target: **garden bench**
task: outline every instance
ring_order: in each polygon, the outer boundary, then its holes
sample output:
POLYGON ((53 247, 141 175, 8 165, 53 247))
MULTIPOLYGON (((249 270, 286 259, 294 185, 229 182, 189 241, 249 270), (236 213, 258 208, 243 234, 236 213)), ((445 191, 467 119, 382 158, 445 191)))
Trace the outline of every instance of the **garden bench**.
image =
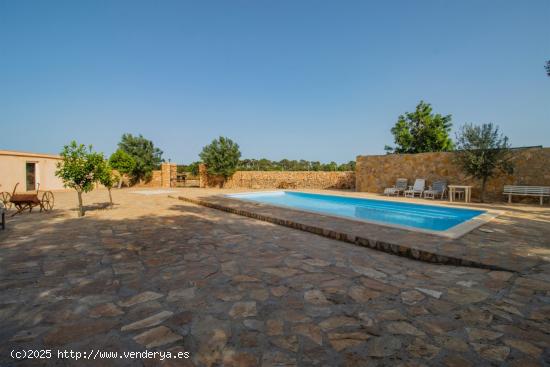
POLYGON ((550 186, 521 186, 505 185, 504 188, 503 194, 508 196, 508 202, 511 203, 513 195, 524 196, 536 196, 540 197, 540 205, 543 205, 543 197, 550 197, 550 186))

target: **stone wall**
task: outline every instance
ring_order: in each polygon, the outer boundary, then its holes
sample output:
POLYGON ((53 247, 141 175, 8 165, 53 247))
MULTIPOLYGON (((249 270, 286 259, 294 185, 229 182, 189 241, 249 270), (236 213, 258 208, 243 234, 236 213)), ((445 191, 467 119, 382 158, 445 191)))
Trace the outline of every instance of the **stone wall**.
POLYGON ((205 188, 209 186, 209 179, 208 181, 209 176, 207 170, 206 165, 201 163, 200 165, 199 163, 199 187, 201 188, 205 188))
POLYGON ((147 181, 143 180, 136 184, 135 186, 140 187, 162 187, 162 171, 160 170, 153 170, 152 172, 151 179, 147 181))
POLYGON ((199 167, 200 175, 200 187, 214 187, 235 188, 264 189, 298 189, 302 188, 321 189, 353 189, 355 186, 355 173, 350 171, 344 172, 297 171, 238 171, 229 179, 224 183, 223 178, 206 174, 206 167, 199 167))
MULTIPOLYGON (((356 191, 382 193, 384 188, 393 186, 397 178, 407 178, 411 186, 416 178, 425 178, 428 185, 436 179, 446 179, 449 184, 464 184, 473 186, 472 196, 474 201, 479 197, 480 181, 466 177, 461 170, 453 161, 453 152, 436 152, 434 153, 406 154, 396 154, 373 156, 358 156, 356 163, 356 191)), ((504 199, 502 193, 504 185, 523 185, 550 186, 550 148, 527 148, 513 150, 513 160, 515 167, 514 173, 510 175, 500 174, 487 182, 486 200, 500 201, 504 199)), ((519 197, 512 199, 517 201, 519 197)))
POLYGON ((165 188, 176 187, 177 177, 177 165, 174 163, 165 162, 161 164, 161 170, 153 170, 152 173, 151 179, 147 181, 142 181, 135 186, 142 187, 163 187, 165 188))
POLYGON ((353 189, 355 186, 355 172, 341 172, 301 171, 238 171, 225 183, 224 187, 229 188, 241 188, 262 189, 266 188, 289 189, 300 188, 323 189, 353 189))

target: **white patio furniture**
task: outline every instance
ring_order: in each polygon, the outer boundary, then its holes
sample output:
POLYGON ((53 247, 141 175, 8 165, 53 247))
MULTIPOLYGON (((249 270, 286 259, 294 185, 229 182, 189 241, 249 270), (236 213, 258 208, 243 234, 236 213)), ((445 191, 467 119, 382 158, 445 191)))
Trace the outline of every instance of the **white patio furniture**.
POLYGON ((397 178, 396 183, 393 187, 384 189, 384 194, 388 196, 393 195, 398 196, 407 189, 408 185, 408 180, 405 178, 397 178))
POLYGON ((438 197, 442 200, 444 198, 447 192, 447 181, 443 180, 437 180, 439 181, 434 181, 427 191, 426 189, 423 194, 425 199, 426 198, 435 199, 438 197))
POLYGON ((513 195, 526 196, 533 196, 540 197, 540 205, 543 205, 543 197, 550 197, 550 187, 546 186, 521 186, 505 185, 504 188, 503 194, 508 196, 508 202, 511 203, 513 195))
POLYGON ((454 190, 454 195, 453 199, 464 200, 465 196, 465 190, 459 188, 454 190))
POLYGON ((413 198, 417 195, 422 198, 422 195, 425 189, 425 179, 416 179, 414 185, 409 187, 404 193, 405 197, 408 197, 413 198))
POLYGON ((466 185, 450 185, 448 186, 449 192, 449 199, 452 203, 456 196, 457 192, 460 196, 464 195, 464 201, 468 204, 471 200, 471 192, 472 186, 466 185))

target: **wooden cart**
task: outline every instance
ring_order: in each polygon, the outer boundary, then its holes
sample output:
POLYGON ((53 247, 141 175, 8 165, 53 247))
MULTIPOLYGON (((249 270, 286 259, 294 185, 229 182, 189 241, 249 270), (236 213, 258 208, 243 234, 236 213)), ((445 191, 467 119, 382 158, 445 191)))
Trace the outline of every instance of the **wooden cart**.
POLYGON ((11 195, 7 192, 0 193, 0 199, 8 209, 12 205, 16 208, 16 212, 10 215, 12 217, 22 212, 28 208, 30 213, 34 207, 39 206, 41 211, 49 211, 53 209, 54 203, 54 196, 51 191, 39 192, 39 184, 35 193, 17 193, 16 190, 19 184, 18 182, 15 186, 11 195))

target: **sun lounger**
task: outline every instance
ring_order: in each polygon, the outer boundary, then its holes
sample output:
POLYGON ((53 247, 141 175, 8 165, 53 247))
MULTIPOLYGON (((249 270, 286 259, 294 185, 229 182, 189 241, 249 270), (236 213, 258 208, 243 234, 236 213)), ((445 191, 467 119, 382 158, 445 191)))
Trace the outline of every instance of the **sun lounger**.
POLYGON ((407 189, 408 185, 408 180, 404 178, 397 178, 395 186, 391 187, 392 188, 387 188, 384 190, 384 194, 388 196, 390 195, 394 195, 398 196, 407 189))
POLYGON ((405 197, 409 197, 414 198, 417 194, 420 198, 422 195, 425 189, 425 179, 416 179, 414 184, 413 186, 409 186, 409 189, 404 192, 405 196, 405 197))
POLYGON ((443 199, 447 191, 447 181, 443 180, 433 182, 433 183, 428 189, 423 192, 424 198, 429 198, 434 199, 438 197, 438 195, 440 199, 443 199))

